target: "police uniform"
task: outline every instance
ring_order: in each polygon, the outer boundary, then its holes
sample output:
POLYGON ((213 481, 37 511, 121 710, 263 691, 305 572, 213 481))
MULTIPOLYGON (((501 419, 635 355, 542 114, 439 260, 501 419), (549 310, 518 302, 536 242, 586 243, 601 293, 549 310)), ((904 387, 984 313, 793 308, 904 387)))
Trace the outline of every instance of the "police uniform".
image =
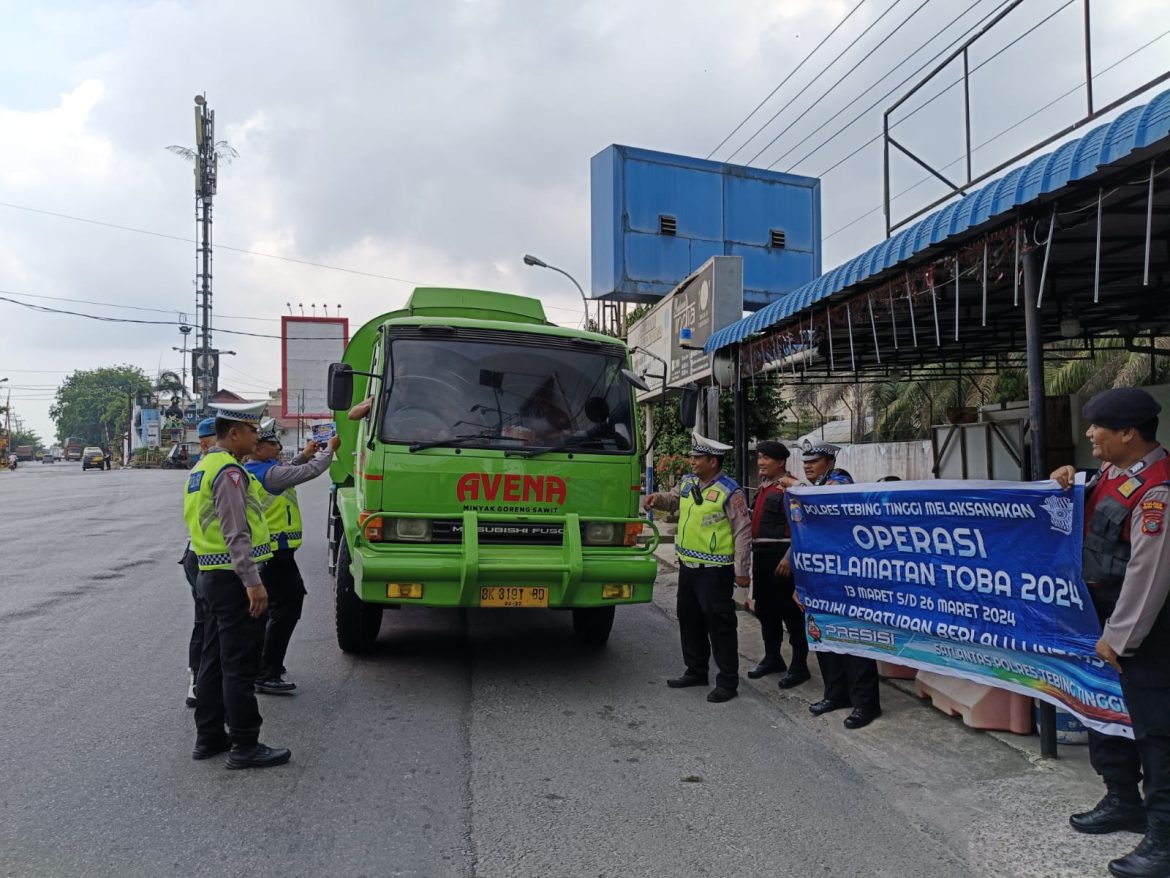
MULTIPOLYGON (((712 654, 718 669, 715 688, 708 694, 708 701, 721 702, 736 696, 738 685, 738 655, 736 609, 733 597, 736 577, 747 578, 750 566, 751 524, 744 492, 732 478, 721 472, 704 484, 693 474, 687 474, 673 491, 656 495, 655 508, 680 511, 675 545, 679 563, 677 606, 682 651, 686 670, 682 676, 667 681, 673 689, 708 683, 708 665, 712 654)), ((692 455, 712 456, 721 460, 731 447, 695 434, 692 455)))
MULTIPOLYGON (((787 671, 779 682, 780 688, 791 688, 809 679, 807 662, 808 648, 803 611, 795 600, 795 581, 791 573, 783 576, 777 573, 777 568, 790 546, 790 537, 785 509, 785 489, 778 481, 764 476, 761 480, 752 508, 752 577, 755 612, 760 624, 765 653, 759 664, 747 674, 754 679, 776 671, 787 671), (792 651, 792 665, 788 668, 781 654, 781 647, 786 626, 792 651)), ((757 444, 757 453, 781 462, 788 459, 788 449, 781 443, 769 440, 757 444)))
MULTIPOLYGON (((194 620, 188 648, 188 688, 185 702, 187 707, 196 707, 196 701, 195 682, 198 671, 202 650, 203 634, 203 617, 196 591, 196 583, 199 570, 196 556, 189 541, 180 562, 184 570, 185 577, 189 585, 194 607, 194 620)), ((215 436, 215 418, 205 418, 198 423, 197 432, 199 439, 208 439, 215 436)))
MULTIPOLYGON (((276 459, 264 461, 249 459, 244 466, 262 487, 262 505, 270 532, 273 556, 264 566, 261 576, 268 593, 269 604, 259 671, 255 684, 257 691, 272 694, 286 694, 296 690, 296 684, 282 679, 285 673, 284 662, 290 640, 301 614, 306 591, 295 557, 295 550, 303 543, 302 522, 296 486, 320 475, 328 469, 333 453, 325 446, 312 457, 300 455, 287 465, 276 459)), ((272 420, 262 426, 258 442, 279 443, 272 420)))
MULTIPOLYGON (((859 656, 817 650, 816 657, 824 683, 823 699, 810 705, 809 711, 818 716, 828 712, 846 707, 852 707, 852 711, 843 724, 850 729, 863 727, 881 714, 878 675, 876 661, 859 656)), ((833 466, 812 483, 817 486, 854 484, 854 480, 846 470, 833 466)), ((835 445, 824 443, 811 448, 804 454, 805 458, 829 458, 834 464, 840 449, 835 445)))
MULTIPOLYGON (((259 743, 260 715, 253 686, 258 669, 263 622, 252 616, 248 588, 262 587, 258 565, 272 557, 269 532, 262 508, 262 489, 220 438, 191 471, 185 485, 183 510, 198 568, 196 591, 204 619, 202 650, 196 683, 197 703, 194 711, 197 732, 193 758, 204 759, 230 750, 226 768, 264 767, 289 761, 288 749, 273 749, 259 743)), ((219 406, 216 415, 217 434, 224 437, 228 428, 257 430, 265 403, 219 406)))
MULTIPOLYGON (((1071 816, 1070 823, 1079 831, 1097 834, 1123 830, 1146 832, 1136 851, 1109 864, 1110 873, 1119 876, 1170 876, 1170 602, 1170 541, 1166 535, 1166 514, 1170 499, 1170 453, 1150 440, 1140 440, 1147 453, 1124 470, 1106 460, 1087 486, 1082 572, 1104 630, 1097 651, 1112 650, 1121 668, 1120 683, 1131 717, 1134 739, 1089 732, 1090 760, 1105 782, 1108 793, 1093 810, 1071 816), (1144 805, 1138 793, 1139 780, 1143 781, 1144 805)), ((1155 430, 1160 406, 1143 389, 1121 387, 1096 395, 1083 407, 1083 418, 1094 427, 1115 431, 1151 424, 1155 430)), ((1112 448, 1118 436, 1106 437, 1112 448)))

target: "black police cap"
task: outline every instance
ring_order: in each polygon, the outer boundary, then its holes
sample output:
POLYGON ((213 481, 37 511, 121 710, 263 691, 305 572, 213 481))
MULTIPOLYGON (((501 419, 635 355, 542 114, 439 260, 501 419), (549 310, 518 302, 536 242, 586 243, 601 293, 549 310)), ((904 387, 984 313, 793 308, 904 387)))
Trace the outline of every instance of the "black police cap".
POLYGON ((787 460, 790 456, 789 450, 783 443, 773 440, 763 440, 758 442, 756 447, 757 453, 778 461, 782 461, 787 460))
POLYGON ((1082 409, 1083 418, 1088 422, 1098 426, 1110 429, 1120 429, 1138 426, 1156 418, 1162 408, 1148 392, 1139 388, 1125 387, 1103 391, 1091 398, 1082 409))

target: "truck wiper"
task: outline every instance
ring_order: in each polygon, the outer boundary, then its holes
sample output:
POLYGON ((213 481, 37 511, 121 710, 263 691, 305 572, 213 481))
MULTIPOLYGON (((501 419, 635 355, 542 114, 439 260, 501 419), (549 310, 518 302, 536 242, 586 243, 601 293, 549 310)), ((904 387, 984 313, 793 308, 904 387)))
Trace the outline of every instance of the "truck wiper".
POLYGON ((461 434, 449 438, 412 443, 407 450, 412 453, 435 447, 452 447, 459 446, 476 439, 486 439, 495 438, 495 433, 482 432, 470 434, 461 434))
POLYGON ((516 452, 519 456, 530 458, 550 453, 554 453, 567 450, 582 448, 589 446, 599 446, 605 448, 602 439, 595 437, 577 437, 547 448, 527 450, 516 452))

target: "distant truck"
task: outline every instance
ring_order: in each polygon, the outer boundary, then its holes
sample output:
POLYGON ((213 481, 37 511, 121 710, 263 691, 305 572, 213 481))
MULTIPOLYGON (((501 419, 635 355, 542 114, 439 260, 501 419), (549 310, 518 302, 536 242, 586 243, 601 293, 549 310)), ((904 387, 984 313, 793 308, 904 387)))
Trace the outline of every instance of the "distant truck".
POLYGON ((19 461, 36 461, 35 448, 33 445, 21 445, 13 447, 13 456, 19 461))
POLYGON ((65 442, 63 459, 67 461, 81 461, 84 449, 88 443, 84 438, 76 437, 68 437, 65 442))
POLYGON ((386 606, 539 608, 570 610, 576 637, 599 645, 609 638, 617 605, 651 601, 656 569, 657 533, 645 545, 638 540, 646 521, 639 516, 640 468, 632 386, 645 386, 629 368, 629 351, 618 338, 549 324, 539 300, 486 291, 419 288, 402 310, 384 314, 359 328, 329 373, 329 406, 335 410, 340 447, 331 468, 329 538, 338 644, 344 652, 362 652, 374 644, 386 606), (370 398, 369 412, 357 421, 347 418, 348 409, 370 398))

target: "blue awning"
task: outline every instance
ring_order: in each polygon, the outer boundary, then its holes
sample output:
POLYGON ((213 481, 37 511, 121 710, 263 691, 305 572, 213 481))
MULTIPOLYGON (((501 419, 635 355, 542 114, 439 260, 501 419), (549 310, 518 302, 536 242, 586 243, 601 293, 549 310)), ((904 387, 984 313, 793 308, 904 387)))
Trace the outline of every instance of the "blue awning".
POLYGON ((739 342, 794 315, 813 304, 872 277, 944 241, 1094 173, 1140 149, 1151 146, 1170 135, 1170 89, 1158 95, 1146 105, 1130 109, 1110 123, 1097 127, 1082 137, 1065 144, 934 213, 753 314, 712 334, 703 348, 708 353, 739 342))

